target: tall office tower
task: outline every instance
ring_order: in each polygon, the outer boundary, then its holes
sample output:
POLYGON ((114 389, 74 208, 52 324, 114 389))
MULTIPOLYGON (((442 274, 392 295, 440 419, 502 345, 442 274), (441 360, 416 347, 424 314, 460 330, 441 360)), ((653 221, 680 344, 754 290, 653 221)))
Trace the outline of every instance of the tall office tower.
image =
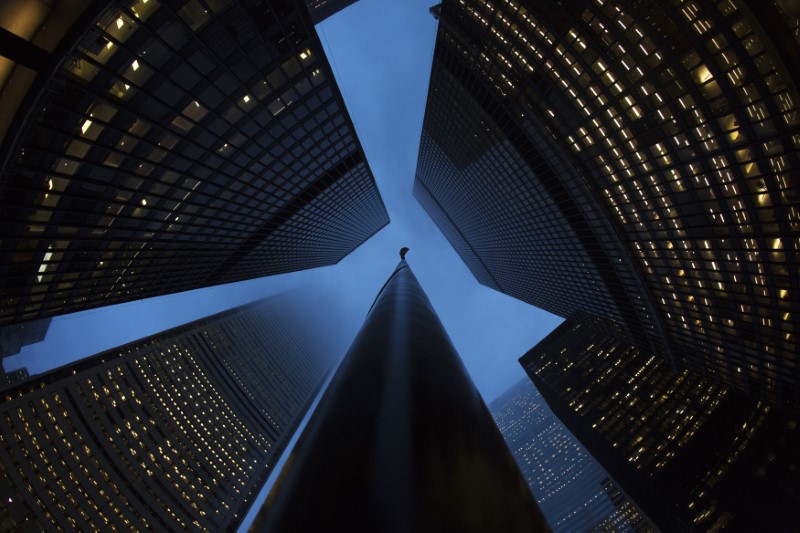
POLYGON ((440 20, 414 192, 481 282, 565 317, 580 309, 617 321, 642 349, 665 357, 676 369, 692 368, 709 379, 774 403, 800 410, 796 355, 800 300, 800 201, 797 177, 800 129, 797 63, 800 59, 800 45, 793 35, 799 20, 778 1, 755 7, 741 0, 672 0, 660 3, 620 0, 521 2, 517 0, 445 0, 435 12, 440 20))
POLYGON ((176 530, 199 529, 218 531, 234 529, 256 496, 314 396, 331 361, 330 352, 308 314, 287 295, 250 304, 149 337, 35 377, 3 391, 0 418, 0 528, 100 530, 176 530))
POLYGON ((352 4, 356 2, 356 0, 304 0, 307 6, 313 23, 317 24, 352 4))
POLYGON ((0 324, 18 322, 152 296, 336 263, 388 222, 388 216, 306 8, 300 0, 139 0, 54 2, 11 0, 0 9, 1 94, 0 139, 0 324))
POLYGON ((379 292, 363 324, 293 450, 291 457, 255 520, 250 531, 375 531, 398 533, 413 531, 548 531, 546 523, 488 411, 428 299, 404 258, 379 292))
POLYGON ((555 531, 654 531, 653 527, 642 511, 632 502, 585 449, 553 414, 528 378, 524 378, 489 405, 493 417, 548 522, 555 531))
POLYGON ((663 360, 629 345, 609 321, 577 312, 519 360, 555 414, 662 531, 716 531, 724 527, 731 531, 759 531, 765 527, 774 531, 793 531, 797 525, 797 510, 800 505, 800 433, 798 417, 709 382, 686 370, 674 374, 663 360))
POLYGON ((0 326, 0 358, 18 354, 23 346, 43 341, 47 333, 51 322, 51 318, 46 318, 22 323, 4 326, 0 326))

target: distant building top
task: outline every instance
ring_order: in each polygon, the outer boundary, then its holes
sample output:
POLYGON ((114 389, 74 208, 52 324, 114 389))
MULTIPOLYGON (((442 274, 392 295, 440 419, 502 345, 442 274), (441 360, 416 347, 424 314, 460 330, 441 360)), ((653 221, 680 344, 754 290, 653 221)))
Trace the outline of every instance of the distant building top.
POLYGON ((526 377, 494 401, 489 407, 492 414, 544 514, 555 531, 654 531, 653 526, 633 501, 628 498, 597 462, 554 415, 530 380, 526 377))
POLYGON ((307 6, 313 22, 315 24, 319 23, 357 1, 358 0, 305 0, 307 6))

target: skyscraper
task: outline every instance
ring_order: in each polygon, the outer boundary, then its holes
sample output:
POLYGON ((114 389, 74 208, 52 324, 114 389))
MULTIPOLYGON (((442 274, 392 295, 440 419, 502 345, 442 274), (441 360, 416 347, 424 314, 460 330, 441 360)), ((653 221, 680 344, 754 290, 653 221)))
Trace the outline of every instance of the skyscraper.
POLYGON ((45 338, 51 322, 50 318, 31 321, 24 323, 5 326, 0 326, 0 358, 2 358, 19 353, 22 347, 31 344, 43 341, 45 338))
POLYGON ((97 355, 38 376, 4 390, 0 411, 0 528, 7 530, 20 525, 47 530, 62 527, 84 530, 172 530, 203 529, 218 531, 235 528, 256 496, 314 396, 333 355, 309 319, 309 311, 301 308, 287 295, 236 308, 97 355))
POLYGON ((190 289, 336 263, 387 223, 387 213, 304 4, 298 1, 200 0, 121 0, 107 3, 80 1, 68 4, 15 1, 3 4, 1 45, 0 203, 0 325, 190 289))
POLYGON ((252 531, 373 531, 405 533, 411 531, 547 531, 547 526, 507 448, 428 299, 404 258, 380 290, 359 332, 295 446, 288 462, 255 520, 252 531))
POLYGON ((555 531, 654 531, 652 524, 593 458, 566 429, 562 423, 555 417, 528 378, 524 378, 489 405, 492 414, 542 511, 555 531))
POLYGON ((439 24, 414 192, 480 282, 565 317, 579 309, 616 321, 637 345, 680 369, 690 368, 706 378, 779 405, 800 409, 796 354, 797 349, 800 212, 797 177, 800 130, 796 62, 800 55, 797 14, 780 1, 754 9, 741 0, 678 0, 662 3, 608 0, 589 2, 533 2, 481 0, 445 0, 435 11, 439 24))
POLYGON ((519 360, 555 414, 646 513, 664 531, 714 531, 724 528, 731 531, 757 531, 766 527, 775 531, 791 531, 796 528, 800 498, 800 432, 797 417, 698 377, 686 370, 674 374, 663 360, 631 346, 610 321, 577 312, 519 360))

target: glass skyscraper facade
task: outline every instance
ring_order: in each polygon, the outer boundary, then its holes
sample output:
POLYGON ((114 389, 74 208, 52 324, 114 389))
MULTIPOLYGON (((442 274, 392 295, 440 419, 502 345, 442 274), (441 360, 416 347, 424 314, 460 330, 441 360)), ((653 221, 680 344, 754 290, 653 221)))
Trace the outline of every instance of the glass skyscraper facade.
POLYGON ((550 525, 555 532, 588 531, 655 531, 652 524, 553 414, 529 379, 525 377, 488 406, 528 484, 550 525))
POLYGON ((176 530, 230 530, 236 527, 262 486, 322 382, 333 356, 310 322, 308 314, 287 295, 253 303, 149 337, 41 375, 3 390, 0 418, 0 529, 51 530, 62 528, 87 531, 176 530))
POLYGON ((169 293, 335 263, 388 223, 388 215, 303 1, 198 0, 126 0, 67 4, 10 0, 0 12, 0 28, 3 32, 0 67, 0 140, 0 324, 18 322, 169 293))
POLYGON ((660 3, 601 0, 581 2, 522 2, 515 0, 446 0, 434 10, 439 25, 414 193, 481 282, 562 316, 581 310, 612 319, 641 349, 716 382, 778 405, 800 410, 796 353, 797 349, 800 218, 797 177, 800 130, 796 60, 800 55, 797 13, 781 1, 753 7, 738 0, 672 0, 660 3))
POLYGON ((705 380, 686 370, 674 373, 663 360, 631 345, 612 322, 580 312, 567 320, 519 360, 555 414, 662 531, 716 531, 722 529, 734 531, 755 531, 765 528, 776 531, 790 531, 797 526, 797 510, 800 503, 800 434, 797 416, 705 380))

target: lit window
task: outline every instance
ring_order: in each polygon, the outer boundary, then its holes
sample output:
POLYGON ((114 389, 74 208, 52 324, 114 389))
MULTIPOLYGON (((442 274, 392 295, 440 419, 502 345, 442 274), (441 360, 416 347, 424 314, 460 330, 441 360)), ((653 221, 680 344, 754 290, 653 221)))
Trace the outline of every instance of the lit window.
POLYGON ((712 74, 705 65, 700 65, 694 72, 694 76, 698 83, 704 83, 713 78, 712 74))

